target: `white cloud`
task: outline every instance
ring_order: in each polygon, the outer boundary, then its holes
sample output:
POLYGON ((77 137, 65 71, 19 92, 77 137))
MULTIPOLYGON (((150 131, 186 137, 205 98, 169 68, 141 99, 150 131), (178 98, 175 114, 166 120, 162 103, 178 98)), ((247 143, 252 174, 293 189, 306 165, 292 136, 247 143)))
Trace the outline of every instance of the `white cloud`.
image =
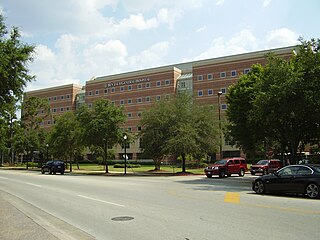
POLYGON ((257 44, 257 38, 253 35, 251 31, 247 29, 244 29, 236 35, 230 39, 228 40, 222 37, 217 38, 213 40, 212 45, 208 50, 195 57, 195 60, 210 58, 236 54, 242 53, 246 52, 255 48, 257 44))
POLYGON ((226 0, 216 0, 216 5, 219 6, 223 5, 225 1, 226 0))
POLYGON ((207 26, 205 25, 196 30, 197 33, 205 31, 207 28, 207 26))
POLYGON ((153 45, 139 54, 135 56, 130 57, 130 64, 132 68, 136 70, 145 68, 156 67, 164 64, 164 60, 163 60, 166 54, 167 54, 170 47, 170 43, 166 41, 162 42, 159 42, 153 45))
POLYGON ((272 48, 290 46, 295 45, 298 43, 297 39, 299 38, 298 37, 296 33, 286 28, 281 28, 283 29, 279 29, 273 30, 268 32, 266 38, 266 48, 272 48))
POLYGON ((266 7, 270 5, 271 1, 272 0, 263 0, 263 7, 266 7))

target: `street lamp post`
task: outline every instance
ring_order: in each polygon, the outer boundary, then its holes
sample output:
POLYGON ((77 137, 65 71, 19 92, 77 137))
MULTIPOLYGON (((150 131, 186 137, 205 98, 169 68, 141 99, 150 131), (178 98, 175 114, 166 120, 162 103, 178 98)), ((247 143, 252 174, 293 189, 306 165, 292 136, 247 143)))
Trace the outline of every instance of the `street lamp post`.
POLYGON ((46 161, 48 161, 48 152, 49 144, 46 144, 46 161))
POLYGON ((222 91, 220 91, 217 93, 218 99, 218 112, 219 128, 219 150, 220 160, 222 157, 222 136, 221 131, 222 133, 221 126, 221 111, 220 96, 222 95, 222 91))
POLYGON ((123 137, 124 141, 124 153, 125 167, 125 174, 126 176, 127 163, 126 165, 127 161, 126 147, 127 141, 127 136, 126 133, 123 137))

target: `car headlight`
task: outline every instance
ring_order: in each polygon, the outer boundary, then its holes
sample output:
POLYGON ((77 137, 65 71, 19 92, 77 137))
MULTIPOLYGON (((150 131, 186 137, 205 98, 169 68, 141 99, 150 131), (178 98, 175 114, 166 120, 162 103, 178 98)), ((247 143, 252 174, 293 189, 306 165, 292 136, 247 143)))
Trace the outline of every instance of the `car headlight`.
POLYGON ((218 167, 213 168, 216 170, 217 170, 220 168, 218 167))

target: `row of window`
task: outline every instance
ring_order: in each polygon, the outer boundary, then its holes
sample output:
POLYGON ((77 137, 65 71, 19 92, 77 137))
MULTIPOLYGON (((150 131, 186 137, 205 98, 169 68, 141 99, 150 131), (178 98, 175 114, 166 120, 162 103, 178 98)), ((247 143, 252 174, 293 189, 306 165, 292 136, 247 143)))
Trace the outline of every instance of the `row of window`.
MULTIPOLYGON (((148 82, 144 84, 137 84, 136 86, 136 90, 140 90, 144 88, 151 88, 152 84, 151 82, 148 82)), ((133 85, 130 85, 126 86, 120 86, 119 90, 121 91, 119 92, 127 91, 125 90, 129 91, 133 90, 133 85)), ((103 90, 104 94, 115 93, 116 91, 115 87, 111 87, 113 88, 103 90)), ((100 94, 100 90, 97 90, 93 91, 88 91, 88 96, 98 95, 100 94)), ((164 85, 167 86, 171 84, 171 80, 164 80, 164 85)), ((156 81, 156 87, 158 87, 162 86, 162 81, 156 81)))
POLYGON ((69 94, 65 94, 67 95, 62 95, 58 96, 48 97, 48 100, 51 101, 63 100, 67 99, 67 100, 71 99, 71 95, 69 94))
MULTIPOLYGON (((207 91, 207 95, 210 96, 214 95, 214 93, 213 89, 208 89, 207 91)), ((200 97, 204 96, 204 90, 198 90, 198 97, 200 97)), ((220 90, 222 94, 226 94, 227 91, 226 88, 221 88, 220 90)))
MULTIPOLYGON (((231 72, 230 70, 230 77, 236 77, 238 76, 238 72, 236 70, 232 70, 231 72)), ((220 72, 219 74, 220 78, 226 78, 227 76, 227 72, 220 72)), ((197 80, 200 81, 204 80, 205 76, 205 75, 197 75, 197 80)), ((214 79, 214 75, 211 73, 212 74, 207 74, 206 77, 207 75, 207 80, 212 80, 214 79)), ((243 73, 246 74, 248 74, 249 73, 251 69, 249 68, 245 69, 244 69, 243 73)))
POLYGON ((50 109, 50 112, 54 113, 58 112, 58 109, 60 113, 61 112, 69 111, 72 109, 69 107, 61 107, 59 108, 54 108, 50 109))
MULTIPOLYGON (((121 105, 130 104, 138 103, 139 104, 145 102, 149 103, 151 102, 151 98, 152 97, 148 96, 144 98, 143 97, 139 97, 135 99, 123 99, 119 100, 119 104, 121 105)), ((163 96, 159 95, 155 97, 156 101, 160 101, 163 96)), ((166 100, 170 99, 170 94, 166 94, 164 97, 166 100)), ((92 103, 90 103, 88 105, 90 109, 92 107, 92 103)), ((115 105, 116 103, 116 101, 111 101, 111 103, 115 105)))

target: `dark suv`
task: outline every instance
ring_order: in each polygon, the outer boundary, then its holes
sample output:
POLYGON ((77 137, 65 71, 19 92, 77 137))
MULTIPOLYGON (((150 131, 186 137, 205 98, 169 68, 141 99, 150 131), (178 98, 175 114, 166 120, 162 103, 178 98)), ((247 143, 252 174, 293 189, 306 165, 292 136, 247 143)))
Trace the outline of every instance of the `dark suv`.
POLYGON ((64 174, 65 170, 65 166, 64 162, 57 160, 47 161, 42 167, 41 172, 43 175, 46 171, 47 172, 50 174, 56 174, 57 172, 61 174, 64 174))
POLYGON ((227 159, 217 160, 214 164, 209 166, 204 169, 204 172, 208 178, 210 178, 214 175, 218 175, 221 178, 226 176, 231 176, 231 174, 237 174, 240 176, 244 176, 244 175, 247 170, 247 164, 245 159, 243 158, 229 158, 227 159))
POLYGON ((260 173, 263 175, 276 172, 278 170, 283 166, 281 161, 278 159, 272 159, 268 160, 261 160, 257 162, 258 163, 252 165, 250 171, 252 175, 255 175, 256 173, 260 173))

